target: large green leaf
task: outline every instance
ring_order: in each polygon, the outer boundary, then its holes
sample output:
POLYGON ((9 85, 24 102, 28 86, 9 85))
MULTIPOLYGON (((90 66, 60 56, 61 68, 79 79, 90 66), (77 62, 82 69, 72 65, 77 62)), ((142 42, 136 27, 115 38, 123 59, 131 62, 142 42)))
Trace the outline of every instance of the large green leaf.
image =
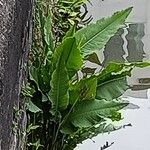
POLYGON ((132 71, 134 67, 139 67, 141 68, 149 66, 150 64, 146 62, 139 62, 135 63, 127 63, 123 64, 111 63, 104 69, 103 70, 98 76, 97 87, 97 91, 96 98, 98 99, 102 99, 111 100, 115 99, 119 97, 129 88, 127 84, 126 78, 127 76, 131 76, 131 71, 132 71))
POLYGON ((117 78, 117 76, 115 80, 115 78, 112 78, 112 79, 108 81, 103 83, 99 83, 97 87, 97 93, 96 98, 101 100, 102 98, 108 100, 112 100, 119 97, 129 88, 127 84, 126 78, 125 77, 121 78, 117 78))
POLYGON ((128 103, 124 103, 116 101, 112 101, 100 100, 102 101, 96 100, 91 100, 87 101, 81 101, 75 106, 74 111, 70 114, 69 118, 69 122, 65 122, 67 123, 71 122, 75 127, 79 127, 81 128, 85 127, 89 127, 102 122, 103 121, 104 121, 103 119, 107 118, 111 118, 113 120, 117 120, 121 119, 120 116, 117 111, 128 105, 128 103), (118 115, 119 118, 112 118, 114 117, 114 113, 115 115, 115 117, 118 115))
POLYGON ((115 34, 120 27, 125 21, 125 20, 131 12, 132 8, 128 8, 128 9, 115 13, 113 16, 105 19, 104 18, 98 21, 94 24, 92 24, 78 31, 75 35, 77 42, 81 47, 82 52, 83 56, 89 55, 90 54, 94 52, 96 51, 94 50, 102 49, 110 38, 111 37, 115 34))
POLYGON ((129 76, 131 75, 131 71, 133 68, 133 66, 122 64, 110 63, 98 76, 97 87, 97 91, 96 98, 100 99, 112 100, 117 98, 121 96, 128 88, 127 82, 126 80, 126 76, 129 75, 129 76))
POLYGON ((68 93, 69 85, 69 79, 67 69, 66 69, 64 61, 60 60, 58 64, 56 69, 55 70, 52 75, 52 79, 50 85, 51 83, 51 91, 49 93, 52 104, 52 108, 56 111, 64 109, 66 109, 69 103, 69 97, 68 93))
POLYGON ((69 91, 70 99, 70 104, 74 104, 77 100, 88 100, 93 99, 91 100, 95 99, 96 93, 97 82, 97 78, 96 77, 93 77, 89 78, 83 79, 78 82, 75 84, 70 86, 70 93, 69 91))
POLYGON ((73 69, 74 70, 79 70, 82 64, 82 57, 81 57, 79 49, 78 50, 76 44, 76 40, 74 37, 70 37, 70 38, 65 39, 59 47, 60 48, 56 49, 54 56, 54 63, 56 66, 56 68, 52 76, 51 86, 52 88, 50 92, 51 99, 53 104, 53 106, 55 109, 56 110, 61 109, 65 109, 67 106, 69 102, 69 97, 68 93, 69 87, 69 80, 68 71, 73 69))
POLYGON ((64 58, 62 58, 65 62, 65 63, 67 70, 79 70, 81 68, 82 64, 82 58, 80 52, 81 51, 77 48, 76 39, 73 37, 69 37, 65 39, 64 39, 62 43, 55 51, 53 58, 54 68, 57 63, 61 55, 63 55, 62 57, 64 58))

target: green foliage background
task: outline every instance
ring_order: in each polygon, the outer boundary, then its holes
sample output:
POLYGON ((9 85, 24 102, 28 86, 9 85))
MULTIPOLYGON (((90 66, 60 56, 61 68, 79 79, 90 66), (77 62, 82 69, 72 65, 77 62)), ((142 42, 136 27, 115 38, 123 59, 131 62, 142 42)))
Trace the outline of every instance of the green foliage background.
POLYGON ((96 73, 92 70, 87 70, 84 64, 87 59, 100 65, 95 52, 102 49, 110 38, 110 37, 114 35, 123 24, 133 8, 128 8, 116 13, 110 17, 101 19, 96 22, 89 25, 83 25, 88 24, 92 17, 85 19, 87 11, 85 4, 86 0, 64 0, 52 1, 40 0, 36 2, 34 10, 34 19, 33 40, 32 49, 29 55, 29 74, 28 83, 23 88, 23 95, 25 96, 27 104, 28 125, 27 132, 27 149, 36 150, 44 149, 51 150, 73 150, 77 144, 88 138, 91 138, 100 133, 113 131, 119 129, 108 123, 108 121, 118 121, 122 119, 120 110, 129 104, 121 100, 120 96, 129 88, 126 80, 127 76, 131 76, 131 72, 134 67, 138 67, 142 68, 150 65, 147 63, 126 63, 122 64, 110 63, 104 68, 102 65, 100 71, 96 73), (80 12, 81 7, 85 7, 85 14, 80 12))

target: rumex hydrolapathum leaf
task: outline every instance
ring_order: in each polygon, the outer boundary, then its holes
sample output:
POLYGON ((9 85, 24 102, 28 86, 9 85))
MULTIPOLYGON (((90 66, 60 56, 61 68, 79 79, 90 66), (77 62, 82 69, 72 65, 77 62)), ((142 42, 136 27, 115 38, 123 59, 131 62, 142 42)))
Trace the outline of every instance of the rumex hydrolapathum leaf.
POLYGON ((97 77, 97 92, 96 97, 97 99, 101 99, 112 100, 117 98, 121 96, 129 87, 127 83, 126 77, 129 76, 131 76, 131 71, 136 67, 142 68, 145 67, 150 66, 150 63, 146 62, 138 62, 134 63, 126 63, 122 64, 116 63, 112 63, 108 64, 97 77))
POLYGON ((69 37, 65 39, 64 39, 61 44, 55 51, 53 58, 53 62, 54 66, 55 67, 57 63, 61 56, 62 54, 62 58, 65 62, 65 63, 67 70, 76 70, 76 71, 80 69, 82 65, 83 61, 82 63, 82 58, 80 52, 80 50, 77 46, 75 37, 69 37))
POLYGON ((50 92, 49 94, 51 98, 52 104, 54 109, 57 110, 66 109, 68 104, 69 104, 69 93, 68 95, 69 89, 69 75, 68 71, 73 70, 79 70, 82 64, 82 57, 81 57, 79 49, 78 50, 76 43, 76 39, 73 37, 69 37, 71 38, 66 38, 55 52, 54 55, 54 59, 55 69, 52 75, 51 86, 52 87, 50 92))
POLYGON ((125 21, 125 20, 131 12, 132 8, 128 8, 128 9, 118 12, 117 12, 113 15, 110 17, 105 19, 105 18, 102 19, 97 21, 95 24, 92 24, 78 31, 75 35, 76 39, 77 39, 77 43, 80 45, 83 56, 86 56, 91 54, 95 52, 95 51, 103 48, 110 38, 111 37, 115 34, 120 27, 125 21))
MULTIPOLYGON (((118 122, 118 118, 116 118, 117 115, 119 110, 123 108, 129 104, 117 101, 107 101, 103 99, 101 100, 99 100, 95 99, 97 100, 92 100, 82 101, 78 102, 76 106, 75 106, 73 111, 70 115, 67 122, 65 123, 70 123, 77 127, 81 128, 88 127, 101 123, 105 119, 109 118, 113 120, 117 120, 118 122), (115 118, 114 116, 115 113, 115 118)), ((121 119, 119 115, 118 115, 120 119, 121 119)))

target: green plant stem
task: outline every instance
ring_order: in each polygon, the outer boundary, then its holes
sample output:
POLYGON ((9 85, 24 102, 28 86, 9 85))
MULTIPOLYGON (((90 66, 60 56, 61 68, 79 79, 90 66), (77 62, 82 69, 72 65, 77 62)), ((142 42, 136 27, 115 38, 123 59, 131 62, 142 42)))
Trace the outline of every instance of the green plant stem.
POLYGON ((59 132, 61 127, 63 124, 64 122, 65 124, 65 122, 68 118, 69 116, 76 104, 79 99, 77 98, 76 100, 69 111, 68 114, 67 114, 59 125, 56 132, 54 140, 52 145, 54 145, 56 142, 58 135, 59 132))

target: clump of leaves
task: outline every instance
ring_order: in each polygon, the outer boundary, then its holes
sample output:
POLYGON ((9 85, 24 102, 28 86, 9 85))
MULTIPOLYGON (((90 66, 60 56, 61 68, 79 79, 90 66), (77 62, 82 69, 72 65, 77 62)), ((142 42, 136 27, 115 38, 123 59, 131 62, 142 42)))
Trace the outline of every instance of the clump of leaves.
POLYGON ((89 23, 92 19, 92 17, 91 16, 87 18, 86 17, 86 16, 88 12, 86 5, 86 2, 89 0, 59 0, 55 2, 53 2, 53 8, 55 9, 52 9, 53 17, 53 25, 54 23, 53 29, 55 33, 55 35, 58 39, 57 40, 59 41, 64 37, 65 33, 69 30, 70 26, 72 26, 76 25, 77 29, 80 29, 81 27, 82 26, 89 23), (83 8, 81 12, 81 7, 83 8))
MULTIPOLYGON (((123 108, 129 104, 119 98, 128 88, 126 77, 131 75, 131 72, 134 67, 145 67, 149 65, 149 63, 130 63, 120 64, 112 63, 107 66, 97 73, 93 72, 85 76, 79 76, 79 72, 84 69, 84 63, 88 56, 103 48, 111 36, 113 36, 125 21, 133 8, 130 8, 117 12, 109 18, 104 18, 79 30, 77 29, 75 25, 70 27, 69 31, 63 36, 62 40, 55 45, 53 30, 50 7, 47 7, 47 13, 43 15, 41 7, 37 9, 39 16, 37 20, 39 27, 35 30, 36 35, 34 40, 38 40, 38 42, 33 42, 33 52, 34 56, 29 63, 29 79, 26 90, 24 92, 27 99, 28 117, 28 124, 33 124, 29 126, 28 141, 28 149, 36 147, 36 149, 59 150, 73 150, 77 144, 88 138, 95 136, 100 133, 108 132, 118 129, 110 125, 107 124, 107 120, 118 121, 122 119, 120 111, 123 108)), ((63 2, 67 2, 67 6, 63 5, 65 10, 68 6, 68 2, 85 2, 80 0, 64 1, 63 2)))

